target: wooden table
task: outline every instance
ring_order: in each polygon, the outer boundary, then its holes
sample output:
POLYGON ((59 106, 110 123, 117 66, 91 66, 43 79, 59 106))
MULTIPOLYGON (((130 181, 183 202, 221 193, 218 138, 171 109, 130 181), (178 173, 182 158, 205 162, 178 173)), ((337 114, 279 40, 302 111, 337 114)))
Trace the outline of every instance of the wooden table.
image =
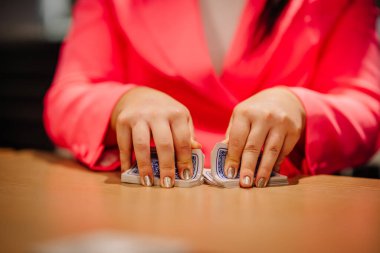
POLYGON ((292 185, 262 189, 223 189, 205 185, 188 189, 176 188, 168 190, 156 187, 150 188, 119 183, 120 172, 97 173, 89 171, 75 162, 49 153, 31 150, 19 151, 0 148, 0 252, 24 252, 39 243, 44 243, 70 235, 77 235, 94 231, 108 230, 139 235, 149 235, 183 241, 189 245, 193 252, 372 252, 380 252, 380 180, 363 179, 322 175, 318 176, 294 179, 292 185))

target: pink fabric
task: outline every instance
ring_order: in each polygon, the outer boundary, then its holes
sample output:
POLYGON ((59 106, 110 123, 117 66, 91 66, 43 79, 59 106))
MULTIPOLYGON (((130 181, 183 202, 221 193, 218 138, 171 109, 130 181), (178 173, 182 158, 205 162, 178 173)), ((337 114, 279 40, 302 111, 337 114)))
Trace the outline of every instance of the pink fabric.
POLYGON ((208 167, 210 151, 215 143, 223 139, 233 107, 241 101, 264 89, 280 85, 288 87, 301 101, 306 109, 307 117, 305 144, 301 151, 295 151, 280 169, 287 175, 327 173, 366 162, 376 150, 379 137, 380 105, 380 61, 379 44, 375 32, 376 10, 372 0, 319 0, 291 1, 278 22, 271 36, 251 54, 247 54, 245 49, 254 24, 266 0, 248 1, 230 49, 226 55, 221 76, 215 74, 209 56, 202 28, 199 6, 197 0, 163 1, 155 0, 149 1, 79 0, 74 11, 73 24, 62 49, 59 65, 53 84, 45 99, 44 118, 47 132, 57 145, 69 148, 82 163, 95 170, 111 170, 120 166, 113 146, 104 144, 112 109, 119 98, 132 87, 142 85, 164 91, 187 106, 193 117, 197 139, 202 143, 208 167))

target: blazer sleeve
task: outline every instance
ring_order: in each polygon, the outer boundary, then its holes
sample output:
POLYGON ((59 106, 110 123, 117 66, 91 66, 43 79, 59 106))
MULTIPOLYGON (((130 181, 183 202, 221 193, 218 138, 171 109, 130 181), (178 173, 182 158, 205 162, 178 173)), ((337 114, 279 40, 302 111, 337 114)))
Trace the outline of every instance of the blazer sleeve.
POLYGON ((118 156, 114 155, 115 159, 99 165, 98 161, 105 151, 104 139, 107 132, 112 111, 119 98, 134 85, 123 83, 123 66, 121 44, 116 30, 117 26, 114 22, 106 1, 100 0, 79 0, 74 9, 72 27, 63 45, 58 66, 53 83, 45 97, 44 104, 44 123, 48 134, 56 145, 69 149, 79 161, 92 169, 99 170, 115 169, 118 165, 118 156))
POLYGON ((303 170, 304 174, 332 173, 341 169, 365 163, 377 151, 377 141, 379 140, 380 116, 380 63, 379 42, 376 33, 376 8, 373 0, 357 0, 350 3, 338 20, 323 47, 314 79, 311 84, 312 88, 294 87, 290 88, 303 104, 306 111, 306 122, 303 170))

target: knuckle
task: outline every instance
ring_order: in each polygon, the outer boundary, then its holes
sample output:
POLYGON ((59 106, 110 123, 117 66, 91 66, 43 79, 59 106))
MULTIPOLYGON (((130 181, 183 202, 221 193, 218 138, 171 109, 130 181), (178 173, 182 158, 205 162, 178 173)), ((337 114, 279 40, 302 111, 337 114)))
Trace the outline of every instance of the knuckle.
POLYGON ((189 141, 184 140, 180 142, 176 147, 177 152, 182 153, 187 153, 191 151, 191 145, 190 141, 189 141))
POLYGON ((182 116, 186 116, 190 115, 190 111, 185 106, 181 106, 181 108, 180 106, 178 110, 182 116))
POLYGON ((123 126, 128 125, 131 121, 132 120, 131 117, 130 113, 125 112, 121 112, 118 116, 116 120, 116 124, 119 126, 123 126))
POLYGON ((126 157, 130 155, 130 150, 123 147, 119 147, 119 156, 121 159, 126 157))
POLYGON ((162 163, 161 165, 160 163, 160 171, 162 171, 166 173, 167 175, 167 173, 171 173, 174 174, 174 166, 166 163, 162 163))
POLYGON ((139 140, 135 141, 133 144, 134 148, 137 152, 141 152, 148 151, 149 149, 149 145, 146 144, 139 140))
POLYGON ((192 163, 191 159, 184 159, 180 160, 177 160, 176 163, 177 167, 180 168, 184 168, 191 167, 191 163, 192 163))
POLYGON ((155 120, 163 117, 163 115, 161 111, 157 110, 144 110, 146 111, 141 111, 139 116, 142 118, 146 119, 150 121, 155 121, 155 120))
POLYGON ((149 161, 145 159, 140 159, 138 162, 138 166, 140 170, 144 171, 148 171, 151 170, 151 165, 149 161))
POLYGON ((190 131, 185 130, 187 131, 182 131, 177 133, 176 136, 172 136, 176 138, 174 138, 175 146, 181 149, 186 149, 190 148, 191 144, 191 138, 190 131))
POLYGON ((174 118, 174 119, 178 118, 182 116, 182 111, 180 109, 176 108, 177 109, 172 109, 168 111, 168 113, 170 117, 170 118, 174 118))
POLYGON ((293 127, 290 133, 291 134, 295 136, 300 136, 302 132, 302 127, 297 125, 293 126, 293 127))
POLYGON ((255 114, 258 119, 262 121, 270 121, 274 119, 274 112, 271 110, 265 108, 255 109, 255 114))
POLYGON ((236 157, 235 155, 231 155, 230 153, 230 156, 227 152, 227 155, 226 160, 230 163, 239 164, 240 162, 240 158, 236 157))
POLYGON ((173 144, 168 140, 162 140, 158 142, 157 145, 159 148, 160 149, 166 151, 172 151, 173 149, 173 144))
POLYGON ((253 113, 252 109, 251 111, 250 108, 244 108, 243 110, 242 108, 241 114, 242 116, 248 118, 252 117, 253 113))
POLYGON ((251 153, 256 155, 260 153, 261 149, 261 148, 254 144, 247 144, 244 149, 244 152, 251 153))
POLYGON ((236 106, 234 110, 234 114, 239 116, 246 117, 251 117, 253 112, 253 111, 250 107, 244 106, 236 106))
POLYGON ((241 142, 240 140, 236 138, 233 138, 229 140, 229 149, 238 149, 239 145, 240 147, 241 142))
POLYGON ((269 152, 273 154, 274 155, 278 155, 280 151, 280 150, 279 146, 275 145, 269 147, 269 152))
POLYGON ((271 111, 264 111, 260 114, 262 114, 262 118, 266 121, 272 121, 274 118, 274 113, 271 111))
POLYGON ((177 108, 173 108, 169 110, 168 111, 169 117, 172 119, 176 119, 184 117, 188 117, 186 116, 190 114, 189 113, 187 109, 188 108, 182 107, 175 107, 177 108))
POLYGON ((288 115, 284 113, 278 113, 276 116, 277 122, 281 124, 288 124, 290 120, 288 115))

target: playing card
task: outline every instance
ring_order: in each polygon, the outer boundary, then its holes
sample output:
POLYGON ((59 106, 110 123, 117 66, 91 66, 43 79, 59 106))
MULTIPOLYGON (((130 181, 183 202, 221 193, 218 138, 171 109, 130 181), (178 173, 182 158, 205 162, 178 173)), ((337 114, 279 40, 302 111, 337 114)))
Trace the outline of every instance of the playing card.
MULTIPOLYGON (((177 168, 175 168, 175 179, 174 186, 183 187, 190 187, 202 184, 203 182, 202 174, 204 163, 204 155, 200 149, 193 149, 192 152, 193 174, 192 178, 188 180, 182 180, 179 175, 177 168)), ((127 183, 137 184, 141 184, 139 172, 138 167, 136 162, 130 169, 121 174, 121 181, 127 183)), ((151 161, 154 178, 154 185, 160 185, 160 177, 159 162, 157 153, 155 148, 151 148, 151 161)))
POLYGON ((213 178, 211 174, 211 170, 209 169, 204 168, 202 175, 203 175, 204 181, 207 184, 211 185, 218 186, 218 185, 213 178))
MULTIPOLYGON (((239 172, 234 179, 228 179, 224 173, 224 166, 227 153, 228 149, 227 148, 227 144, 223 143, 217 143, 212 151, 211 160, 211 176, 215 183, 219 185, 227 188, 238 187, 239 185, 239 172)), ((288 185, 288 181, 287 177, 276 172, 272 172, 271 176, 267 185, 270 186, 288 185)), ((206 181, 208 179, 205 177, 206 181)))

